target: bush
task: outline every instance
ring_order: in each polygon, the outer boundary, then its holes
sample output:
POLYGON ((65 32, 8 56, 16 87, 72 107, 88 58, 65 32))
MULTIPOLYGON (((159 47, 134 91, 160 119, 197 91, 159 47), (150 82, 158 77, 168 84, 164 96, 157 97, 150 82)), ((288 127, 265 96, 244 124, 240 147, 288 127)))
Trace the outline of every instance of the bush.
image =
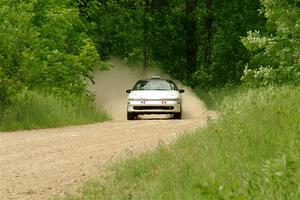
POLYGON ((47 95, 34 91, 24 91, 10 99, 10 103, 1 109, 2 111, 0 121, 0 131, 23 129, 43 128, 52 127, 58 127, 67 125, 84 124, 95 122, 109 120, 108 116, 102 111, 96 108, 96 107, 87 97, 73 96, 60 97, 51 95, 47 95))

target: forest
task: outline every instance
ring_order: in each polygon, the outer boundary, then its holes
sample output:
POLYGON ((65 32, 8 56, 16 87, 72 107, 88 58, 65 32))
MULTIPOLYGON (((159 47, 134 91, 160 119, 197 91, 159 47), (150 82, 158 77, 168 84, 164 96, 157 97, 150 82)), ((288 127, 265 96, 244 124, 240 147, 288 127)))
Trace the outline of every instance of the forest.
POLYGON ((70 105, 73 99, 80 98, 83 104, 90 104, 94 96, 87 91, 87 81, 93 81, 93 69, 108 70, 111 66, 104 61, 112 57, 118 57, 130 63, 138 62, 143 63, 145 70, 155 63, 165 72, 174 78, 193 88, 200 88, 206 91, 227 86, 263 87, 270 85, 298 85, 300 80, 300 0, 252 0, 232 1, 210 0, 81 0, 74 1, 67 0, 1 0, 0 5, 0 105, 3 119, 15 111, 7 112, 13 103, 23 98, 27 99, 36 96, 61 100, 63 105, 70 105))

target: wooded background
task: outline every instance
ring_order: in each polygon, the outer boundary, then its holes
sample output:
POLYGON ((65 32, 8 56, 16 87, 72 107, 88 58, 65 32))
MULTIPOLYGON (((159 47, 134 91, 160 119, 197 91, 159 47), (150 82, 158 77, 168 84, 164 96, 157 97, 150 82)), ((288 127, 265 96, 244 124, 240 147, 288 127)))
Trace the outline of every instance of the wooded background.
POLYGON ((0 5, 0 100, 3 105, 12 96, 20 90, 37 90, 56 95, 66 95, 70 94, 81 95, 86 94, 86 80, 93 80, 92 70, 96 68, 103 70, 110 68, 103 61, 113 56, 120 57, 130 62, 142 61, 145 69, 149 67, 149 63, 157 63, 162 69, 173 77, 193 87, 210 88, 221 87, 227 84, 237 85, 243 83, 250 86, 262 86, 272 84, 300 84, 300 0, 234 0, 230 1, 218 0, 75 0, 1 0, 0 5))

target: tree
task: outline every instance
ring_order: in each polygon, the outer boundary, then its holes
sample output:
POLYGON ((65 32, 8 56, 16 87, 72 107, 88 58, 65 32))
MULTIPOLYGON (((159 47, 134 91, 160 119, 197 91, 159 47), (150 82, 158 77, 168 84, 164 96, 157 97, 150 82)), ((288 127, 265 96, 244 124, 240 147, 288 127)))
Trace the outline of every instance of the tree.
POLYGON ((38 36, 38 32, 36 28, 32 26, 31 22, 34 16, 32 12, 33 8, 33 4, 23 2, 19 3, 15 1, 2 0, 0 4, 0 95, 0 103, 5 104, 10 96, 17 92, 21 87, 21 82, 24 81, 25 76, 22 72, 26 71, 24 64, 25 60, 23 52, 33 43, 36 43, 38 36))
POLYGON ((239 84, 245 65, 250 59, 251 55, 243 45, 240 40, 241 37, 245 36, 248 30, 258 28, 264 31, 265 23, 265 18, 259 14, 260 3, 259 0, 228 1, 218 0, 208 0, 199 5, 199 7, 204 7, 207 9, 198 12, 198 32, 199 36, 198 43, 199 48, 198 55, 198 61, 199 63, 197 72, 193 76, 197 86, 198 85, 205 88, 214 87, 219 87, 229 83, 234 84, 239 84))
POLYGON ((205 34, 204 36, 206 44, 204 46, 204 58, 205 64, 206 66, 210 66, 212 63, 212 45, 213 29, 212 31, 213 25, 213 12, 212 8, 214 0, 206 0, 206 13, 207 13, 204 20, 204 26, 205 34))
POLYGON ((260 4, 259 0, 228 1, 214 0, 205 0, 201 1, 191 0, 132 0, 128 1, 122 0, 117 1, 109 0, 94 0, 92 1, 86 1, 80 7, 88 23, 86 24, 93 24, 89 30, 89 35, 96 43, 97 50, 105 57, 114 56, 118 56, 131 61, 143 61, 145 69, 150 60, 159 63, 162 69, 173 77, 193 86, 200 85, 203 87, 212 87, 221 86, 227 83, 239 83, 244 69, 245 64, 249 61, 251 55, 243 45, 240 40, 241 37, 245 36, 248 30, 265 27, 265 18, 259 15, 260 4))
POLYGON ((186 47, 187 55, 186 59, 187 63, 187 71, 186 76, 188 76, 192 74, 196 71, 197 67, 197 40, 196 33, 197 29, 196 24, 196 15, 195 17, 196 11, 196 0, 186 0, 186 19, 187 17, 186 24, 186 47))
POLYGON ((91 71, 95 68, 105 69, 106 67, 100 60, 99 54, 95 48, 93 42, 84 31, 86 26, 81 19, 78 8, 71 3, 73 1, 65 0, 61 1, 53 0, 46 1, 36 0, 17 1, 3 0, 0 4, 0 79, 1 86, 0 89, 1 94, 0 101, 5 102, 15 92, 23 88, 34 90, 40 90, 54 94, 72 94, 81 95, 86 93, 86 79, 92 79, 91 71), (84 57, 89 58, 88 60, 82 58, 84 57))
POLYGON ((270 0, 261 0, 262 6, 262 12, 267 19, 267 32, 265 33, 258 30, 248 32, 248 36, 243 38, 242 41, 245 46, 250 51, 254 53, 254 55, 246 67, 244 72, 243 81, 258 86, 272 84, 282 84, 289 83, 300 84, 300 37, 299 39, 300 31, 300 0, 284 0, 280 1, 270 0))

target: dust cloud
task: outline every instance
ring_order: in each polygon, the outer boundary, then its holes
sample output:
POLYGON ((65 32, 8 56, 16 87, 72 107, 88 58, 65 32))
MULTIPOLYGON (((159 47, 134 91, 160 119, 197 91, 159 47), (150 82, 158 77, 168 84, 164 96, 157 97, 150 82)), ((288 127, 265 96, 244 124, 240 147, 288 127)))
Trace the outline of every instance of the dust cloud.
MULTIPOLYGON (((126 89, 132 88, 135 83, 140 79, 149 78, 154 75, 159 75, 163 78, 169 78, 166 74, 161 73, 158 69, 152 69, 145 72, 141 67, 128 65, 118 59, 114 58, 109 61, 114 67, 108 71, 99 71, 95 72, 95 85, 90 85, 89 90, 96 94, 96 103, 100 106, 111 116, 113 120, 121 121, 126 119, 127 97, 126 89)), ((179 88, 185 89, 185 93, 182 94, 183 102, 182 106, 183 108, 183 119, 202 118, 206 118, 210 113, 206 108, 204 103, 193 93, 191 89, 183 85, 179 82, 175 81, 179 88)))

